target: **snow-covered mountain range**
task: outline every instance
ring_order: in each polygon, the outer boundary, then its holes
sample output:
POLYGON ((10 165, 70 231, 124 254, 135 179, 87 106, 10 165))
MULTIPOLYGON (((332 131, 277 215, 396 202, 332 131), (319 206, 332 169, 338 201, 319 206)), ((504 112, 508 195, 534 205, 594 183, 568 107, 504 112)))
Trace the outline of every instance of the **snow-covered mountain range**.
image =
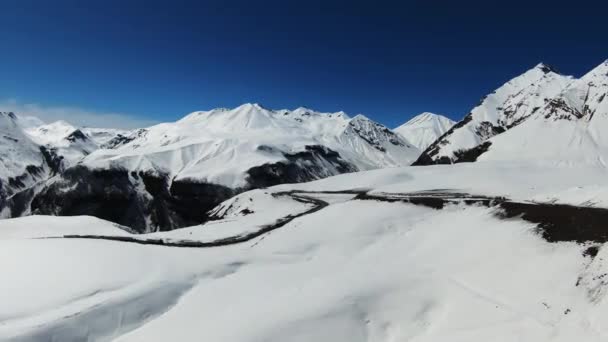
POLYGON ((442 115, 425 112, 414 117, 402 125, 394 129, 394 131, 404 137, 411 143, 422 151, 423 151, 452 127, 456 122, 442 115))
POLYGON ((397 135, 385 127, 361 115, 350 118, 344 113, 321 113, 305 108, 293 110, 269 110, 257 104, 245 104, 234 109, 217 109, 201 112, 195 112, 174 123, 165 123, 134 132, 121 144, 117 144, 111 149, 98 150, 83 160, 82 164, 93 169, 123 168, 132 171, 140 171, 157 175, 167 175, 173 180, 189 179, 200 182, 218 184, 232 188, 246 188, 255 185, 255 176, 249 172, 252 168, 268 164, 288 164, 291 159, 298 158, 298 153, 308 153, 316 149, 307 164, 318 166, 315 170, 309 168, 310 175, 292 175, 290 181, 307 180, 342 173, 340 169, 361 170, 408 165, 417 158, 419 151, 404 138, 397 135))
POLYGON ((421 152, 404 137, 362 115, 351 118, 343 112, 321 113, 305 108, 290 110, 269 110, 257 104, 245 104, 233 109, 217 109, 192 113, 178 121, 130 131, 78 128, 62 121, 37 126, 19 125, 19 118, 13 114, 6 120, 13 125, 8 129, 20 134, 18 140, 28 142, 19 146, 28 157, 19 159, 23 165, 6 165, 16 174, 8 174, 4 179, 11 188, 4 196, 4 216, 18 216, 36 213, 60 215, 93 215, 134 227, 142 231, 173 228, 204 221, 208 210, 226 198, 244 190, 278 184, 303 182, 348 172, 409 165, 421 152), (26 170, 29 165, 36 167, 35 174, 26 170), (19 176, 20 184, 12 179, 19 176))
POLYGON ((360 115, 350 118, 344 113, 321 113, 308 109, 270 110, 256 104, 193 113, 176 122, 128 131, 73 127, 69 123, 33 124, 12 113, 0 113, 0 205, 4 219, 0 223, 0 341, 15 341, 249 341, 289 342, 306 341, 382 342, 387 341, 605 341, 608 334, 608 231, 604 223, 608 220, 608 137, 608 60, 578 79, 561 75, 542 63, 501 86, 457 124, 426 112, 393 131, 360 115))
POLYGON ((19 117, 12 113, 1 114, 3 135, 0 204, 4 218, 32 214, 75 215, 93 215, 143 231, 174 228, 199 223, 207 219, 207 211, 220 202, 243 191, 285 183, 299 183, 344 173, 391 167, 479 161, 538 160, 555 164, 589 163, 603 165, 608 157, 608 141, 600 134, 608 124, 607 92, 608 62, 605 62, 579 79, 561 75, 546 65, 540 64, 509 81, 488 96, 457 124, 440 115, 422 113, 393 131, 361 115, 350 117, 343 112, 323 113, 305 108, 290 110, 270 110, 258 104, 245 104, 236 108, 194 112, 177 121, 129 131, 79 128, 62 121, 37 126, 20 123, 19 117))
POLYGON ((462 161, 474 161, 478 155, 488 148, 487 140, 520 124, 533 115, 538 113, 554 98, 576 80, 572 77, 560 75, 553 69, 541 63, 521 75, 514 78, 484 98, 479 105, 426 149, 416 161, 415 165, 439 164, 452 163, 462 161))

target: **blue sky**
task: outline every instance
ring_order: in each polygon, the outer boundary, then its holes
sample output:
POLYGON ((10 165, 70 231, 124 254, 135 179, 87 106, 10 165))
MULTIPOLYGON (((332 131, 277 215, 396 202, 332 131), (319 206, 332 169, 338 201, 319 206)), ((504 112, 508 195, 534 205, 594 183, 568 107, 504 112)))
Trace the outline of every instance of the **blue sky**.
POLYGON ((29 110, 51 111, 67 120, 85 124, 112 121, 111 126, 133 126, 158 121, 174 120, 192 111, 222 107, 234 107, 245 102, 258 102, 270 108, 292 108, 304 106, 323 111, 343 110, 351 114, 362 113, 392 127, 423 111, 444 113, 454 119, 460 119, 486 94, 512 77, 543 61, 565 73, 579 76, 608 58, 608 37, 604 23, 608 6, 599 1, 583 2, 576 6, 561 6, 557 1, 513 1, 496 3, 488 1, 401 1, 397 2, 319 1, 63 1, 41 1, 21 0, 0 2, 0 41, 4 43, 0 60, 0 106, 19 109, 30 103, 29 110), (98 117, 95 122, 79 117, 79 111, 98 117))

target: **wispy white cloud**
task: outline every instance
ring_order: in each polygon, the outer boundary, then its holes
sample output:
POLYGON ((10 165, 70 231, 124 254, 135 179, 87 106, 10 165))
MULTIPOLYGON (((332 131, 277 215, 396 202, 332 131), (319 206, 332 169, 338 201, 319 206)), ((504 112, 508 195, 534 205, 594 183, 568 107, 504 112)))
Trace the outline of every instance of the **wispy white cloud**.
POLYGON ((0 100, 0 111, 10 111, 25 119, 25 121, 35 123, 37 118, 46 123, 62 120, 66 121, 76 126, 81 126, 105 128, 117 128, 130 129, 134 128, 147 127, 158 123, 157 121, 140 118, 131 114, 98 112, 76 107, 59 107, 47 106, 31 103, 23 103, 13 99, 7 99, 5 100, 0 100))

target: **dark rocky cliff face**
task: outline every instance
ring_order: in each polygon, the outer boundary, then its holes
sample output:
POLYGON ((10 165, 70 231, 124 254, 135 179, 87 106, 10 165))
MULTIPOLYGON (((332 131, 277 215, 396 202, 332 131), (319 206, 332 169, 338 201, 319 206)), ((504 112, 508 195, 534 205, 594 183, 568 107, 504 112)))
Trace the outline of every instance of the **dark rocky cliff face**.
POLYGON ((139 232, 146 232, 158 230, 169 230, 185 226, 199 224, 207 219, 206 212, 222 201, 234 195, 234 190, 218 185, 180 181, 171 183, 167 177, 143 173, 129 172, 125 170, 91 170, 81 165, 69 169, 34 196, 31 202, 31 214, 57 215, 61 216, 90 215, 130 227, 139 232))
POLYGON ((245 188, 234 189, 215 184, 204 183, 194 180, 173 180, 166 175, 131 171, 120 169, 105 169, 93 170, 81 165, 69 168, 37 187, 21 191, 1 206, 10 208, 11 216, 21 216, 26 213, 63 216, 90 215, 130 227, 139 233, 169 230, 203 223, 209 219, 208 211, 225 200, 243 191, 285 183, 293 183, 309 181, 341 173, 357 171, 356 167, 343 160, 337 152, 321 146, 307 146, 304 151, 291 154, 284 154, 286 161, 258 166, 248 170, 248 184, 245 188))
POLYGON ((343 160, 337 152, 322 146, 306 146, 305 151, 292 154, 284 154, 287 161, 261 165, 248 170, 248 176, 247 180, 251 188, 261 188, 280 184, 305 182, 343 173, 355 172, 358 168, 343 160))

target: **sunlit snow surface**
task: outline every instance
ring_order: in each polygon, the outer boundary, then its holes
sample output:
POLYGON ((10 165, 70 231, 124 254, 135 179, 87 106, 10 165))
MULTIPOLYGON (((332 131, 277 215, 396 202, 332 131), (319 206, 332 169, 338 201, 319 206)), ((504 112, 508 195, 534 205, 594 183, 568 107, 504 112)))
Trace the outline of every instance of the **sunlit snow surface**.
MULTIPOLYGON (((376 123, 361 115, 350 118, 344 112, 330 113, 320 113, 304 108, 292 110, 269 110, 257 104, 245 104, 233 109, 218 109, 195 112, 174 123, 165 123, 150 127, 125 144, 112 149, 100 149, 87 156, 81 163, 92 168, 118 168, 166 174, 177 180, 184 179, 203 181, 237 188, 247 185, 247 170, 268 163, 275 163, 286 160, 285 155, 305 151, 305 146, 323 146, 339 153, 341 159, 361 170, 410 165, 420 153, 419 149, 413 146, 404 138, 393 133, 385 127, 376 123)), ((339 173, 326 165, 328 175, 339 173)))
POLYGON ((425 112, 414 117, 402 125, 394 129, 394 131, 402 136, 419 149, 423 151, 452 127, 456 122, 444 116, 427 112, 425 112))
MULTIPOLYGON (((151 246, 125 242, 82 239, 43 238, 67 234, 129 235, 115 225, 87 217, 51 218, 37 217, 0 221, 0 340, 35 341, 119 340, 124 341, 461 341, 604 341, 608 332, 603 275, 608 273, 604 248, 594 259, 582 255, 588 245, 569 242, 549 243, 542 239, 532 224, 519 219, 499 220, 490 208, 454 205, 439 210, 408 204, 356 200, 352 194, 309 194, 330 203, 326 208, 295 219, 281 228, 242 244, 204 249, 151 246), (15 233, 20 224, 25 233, 15 233)), ((173 239, 208 239, 249 232, 280 217, 309 209, 309 205, 277 194, 287 191, 329 191, 365 189, 378 194, 439 189, 546 202, 558 202, 608 207, 604 194, 592 186, 607 184, 605 168, 580 168, 482 162, 449 166, 397 168, 343 175, 305 184, 287 185, 244 193, 220 205, 224 218, 204 225, 153 235, 173 239)))

